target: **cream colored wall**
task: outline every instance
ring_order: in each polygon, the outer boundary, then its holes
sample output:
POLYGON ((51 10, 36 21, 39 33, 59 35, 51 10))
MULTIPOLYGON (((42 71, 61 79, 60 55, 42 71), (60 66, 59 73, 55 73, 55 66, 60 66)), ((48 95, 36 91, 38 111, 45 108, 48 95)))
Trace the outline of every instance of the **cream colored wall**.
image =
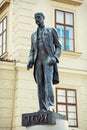
POLYGON ((21 117, 23 113, 27 113, 37 111, 38 109, 38 104, 37 87, 34 81, 33 77, 32 70, 31 71, 27 71, 26 69, 26 65, 25 63, 21 63, 17 62, 17 63, 2 61, 0 61, 0 130, 21 130, 26 128, 21 127, 21 117))
POLYGON ((1 62, 0 60, 0 130, 11 130, 12 125, 13 121, 12 119, 13 115, 14 102, 14 98, 15 84, 15 74, 14 67, 14 63, 5 62, 1 62))
POLYGON ((34 0, 30 1, 26 1, 28 0, 24 1, 16 0, 13 3, 13 15, 14 13, 13 18, 13 37, 12 42, 14 47, 12 48, 14 49, 12 54, 9 55, 10 58, 22 61, 23 62, 27 62, 29 49, 30 44, 30 40, 31 34, 33 31, 32 27, 33 19, 33 8, 35 7, 35 3, 34 0))
POLYGON ((87 16, 85 12, 87 11, 87 1, 85 0, 84 0, 84 4, 78 8, 77 9, 77 39, 79 44, 78 45, 78 50, 83 53, 82 58, 85 59, 86 58, 87 60, 87 43, 86 45, 87 41, 86 34, 87 34, 87 30, 86 26, 87 20, 87 16), (79 45, 80 43, 80 47, 79 45))
POLYGON ((32 70, 28 71, 26 69, 26 64, 24 63, 17 63, 16 66, 16 84, 15 99, 14 113, 13 124, 13 129, 11 130, 25 130, 25 128, 20 126, 22 125, 21 121, 23 112, 24 113, 29 113, 33 112, 38 111, 38 101, 37 96, 38 98, 37 93, 37 87, 34 81, 33 75, 32 72, 33 74, 32 70))

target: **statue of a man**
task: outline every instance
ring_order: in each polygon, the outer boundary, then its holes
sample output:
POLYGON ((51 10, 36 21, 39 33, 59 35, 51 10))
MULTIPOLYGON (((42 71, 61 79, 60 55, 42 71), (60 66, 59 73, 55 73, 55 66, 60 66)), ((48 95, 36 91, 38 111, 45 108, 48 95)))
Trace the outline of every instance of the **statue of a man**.
POLYGON ((58 75, 57 64, 59 62, 58 59, 60 57, 61 51, 61 45, 58 40, 58 36, 56 30, 53 28, 49 28, 44 25, 44 21, 45 17, 43 13, 36 13, 35 16, 35 21, 38 26, 37 30, 36 32, 32 34, 31 39, 31 47, 29 55, 29 59, 27 67, 28 70, 34 66, 34 77, 37 84, 38 90, 39 105, 40 109, 39 111, 45 112, 51 110, 52 107, 53 109, 54 103, 54 97, 52 85, 53 84, 59 83, 59 79, 58 75))

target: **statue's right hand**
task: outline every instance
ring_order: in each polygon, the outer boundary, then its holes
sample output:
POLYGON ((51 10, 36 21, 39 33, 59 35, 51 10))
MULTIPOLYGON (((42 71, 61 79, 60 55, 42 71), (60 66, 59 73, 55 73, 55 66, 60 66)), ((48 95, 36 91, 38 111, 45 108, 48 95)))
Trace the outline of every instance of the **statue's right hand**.
POLYGON ((31 62, 32 63, 28 63, 27 66, 27 70, 28 70, 33 67, 33 63, 31 62))

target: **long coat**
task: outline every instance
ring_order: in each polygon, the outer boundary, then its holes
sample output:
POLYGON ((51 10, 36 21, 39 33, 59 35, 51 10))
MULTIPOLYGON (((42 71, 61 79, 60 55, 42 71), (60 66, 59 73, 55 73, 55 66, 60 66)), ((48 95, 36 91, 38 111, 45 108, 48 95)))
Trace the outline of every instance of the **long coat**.
MULTIPOLYGON (((55 84, 59 83, 59 79, 58 70, 57 63, 59 62, 58 59, 60 57, 61 51, 61 45, 58 40, 58 36, 56 30, 53 28, 49 28, 45 27, 43 35, 43 39, 44 47, 46 51, 50 57, 55 57, 57 62, 56 63, 53 68, 54 68, 53 75, 53 84, 55 84)), ((35 63, 34 64, 34 77, 36 82, 37 82, 36 79, 36 63, 35 65, 36 61, 38 52, 38 43, 37 34, 37 30, 36 32, 32 34, 31 39, 31 47, 29 57, 29 62, 35 63)))

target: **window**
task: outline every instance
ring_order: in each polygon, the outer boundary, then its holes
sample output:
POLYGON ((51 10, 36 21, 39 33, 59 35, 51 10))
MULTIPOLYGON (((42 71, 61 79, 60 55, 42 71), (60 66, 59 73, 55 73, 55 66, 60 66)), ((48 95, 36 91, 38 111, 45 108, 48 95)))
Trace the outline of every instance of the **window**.
POLYGON ((74 40, 74 14, 72 13, 59 10, 55 10, 55 26, 57 30, 59 38, 59 39, 62 45, 62 50, 71 51, 75 51, 74 40))
POLYGON ((56 111, 61 114, 65 115, 67 120, 68 120, 69 126, 73 127, 77 127, 78 126, 77 117, 77 103, 76 99, 77 101, 76 96, 76 90, 67 89, 63 89, 57 88, 56 91, 56 111))
POLYGON ((6 48, 7 40, 7 17, 6 17, 1 21, 0 22, 0 56, 6 52, 6 48))

